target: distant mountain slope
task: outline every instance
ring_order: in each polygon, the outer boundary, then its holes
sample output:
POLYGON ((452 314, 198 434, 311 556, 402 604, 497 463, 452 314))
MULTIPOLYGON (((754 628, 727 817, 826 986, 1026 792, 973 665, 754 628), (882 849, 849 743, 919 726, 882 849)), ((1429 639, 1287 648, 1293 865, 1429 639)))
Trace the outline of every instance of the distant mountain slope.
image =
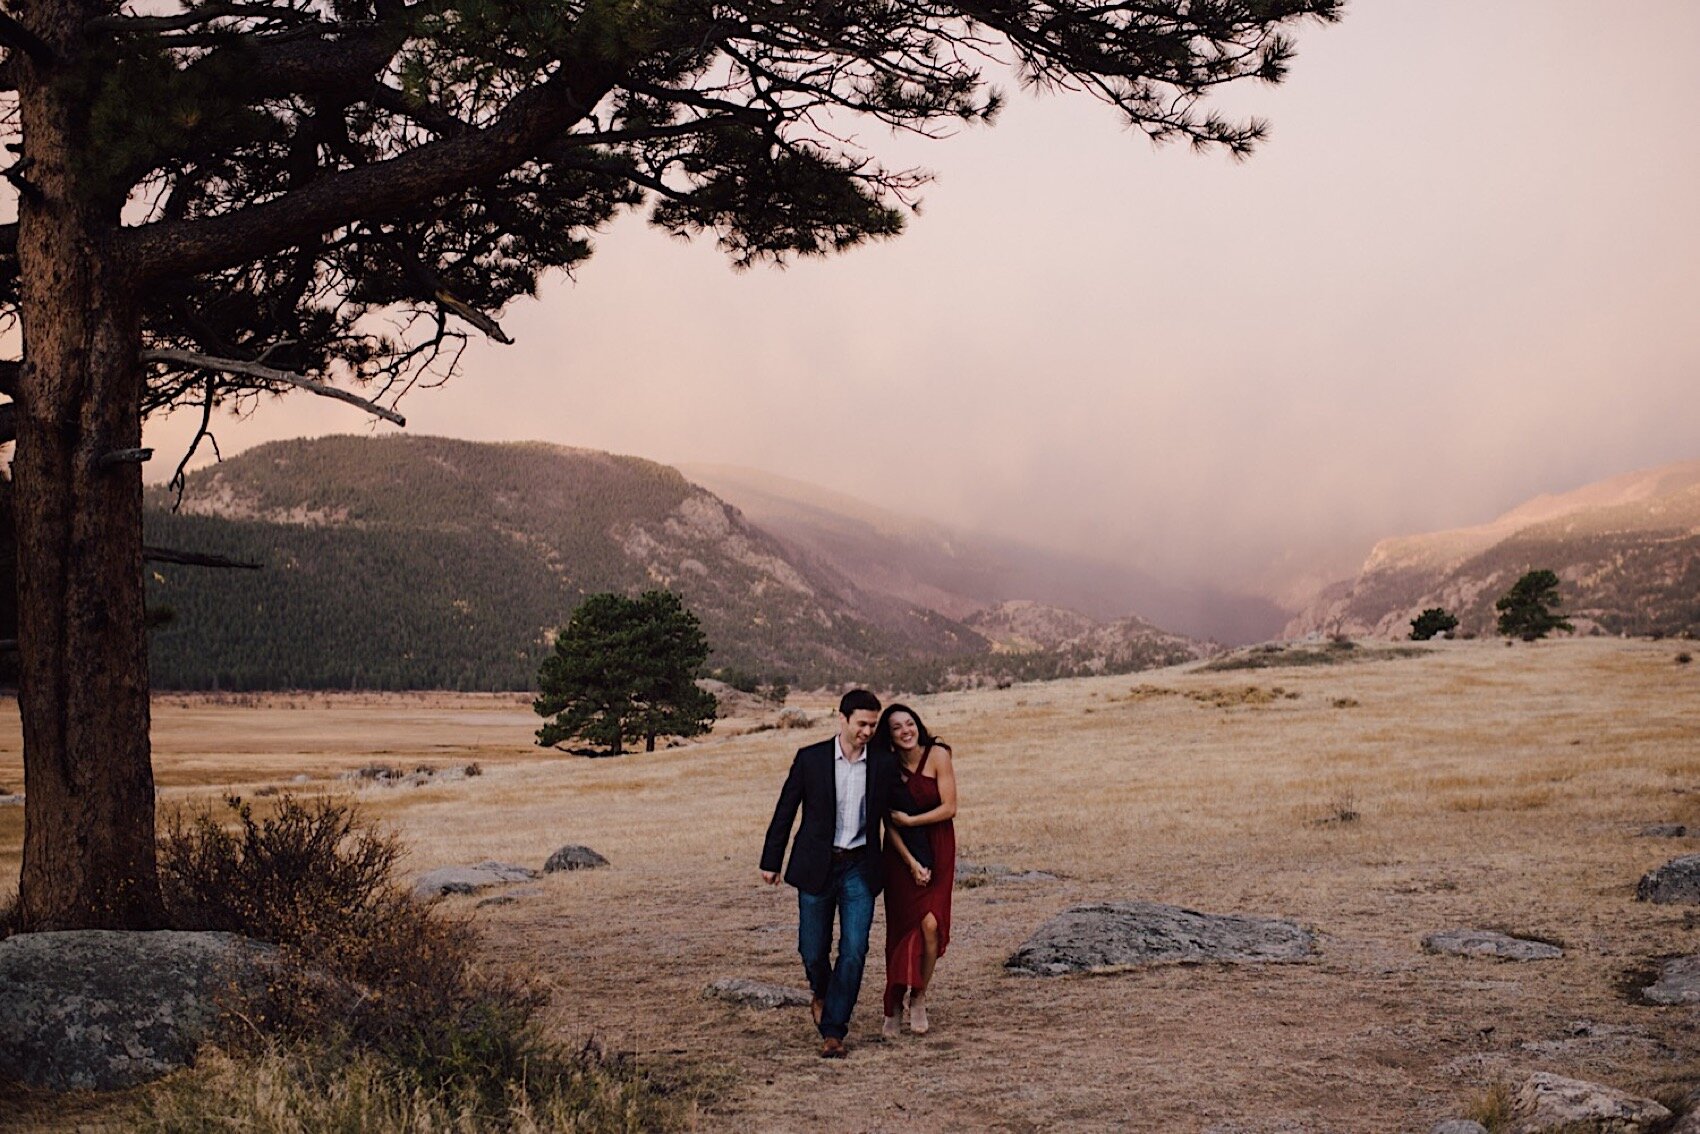
POLYGON ((677 589, 701 619, 715 652, 710 662, 811 683, 891 657, 973 653, 986 648, 981 637, 937 613, 864 591, 822 562, 798 562, 789 549, 671 468, 643 460, 541 444, 484 444, 429 437, 330 437, 265 444, 193 475, 177 515, 162 491, 149 497, 148 542, 263 562, 258 573, 158 565, 151 574, 149 602, 173 608, 175 620, 152 637, 152 677, 161 688, 366 687, 528 688, 553 632, 583 595, 602 590, 677 589))
POLYGON ((1409 620, 1427 606, 1442 606, 1459 615, 1463 632, 1491 633, 1494 621, 1493 603, 1526 570, 1545 568, 1559 573, 1564 607, 1581 629, 1635 635, 1700 633, 1700 460, 1618 476, 1565 494, 1539 496, 1483 526, 1387 540, 1375 546, 1356 581, 1328 592, 1286 627, 1289 636, 1332 631, 1400 637, 1408 632, 1409 620))
POLYGON ((1005 601, 1026 600, 1077 611, 1102 621, 1135 613, 1174 632, 1236 644, 1271 638, 1290 616, 1266 599, 1208 588, 1170 585, 1135 569, 957 530, 878 507, 809 484, 748 469, 718 465, 687 464, 679 467, 687 476, 737 507, 751 520, 802 553, 831 564, 868 592, 886 593, 958 619, 1005 601))
POLYGON ((1097 621, 1077 612, 1026 600, 1012 600, 969 614, 964 622, 992 642, 994 650, 1013 652, 1053 649, 1096 628, 1097 621))
MULTIPOLYGON (((1039 655, 1021 660, 1046 666, 1057 676, 1125 672, 1173 665, 1214 655, 1218 648, 1164 631, 1135 615, 1100 623, 1076 612, 1017 599, 968 616, 966 623, 991 641, 996 654, 1039 655)), ((991 661, 986 668, 997 673, 998 661, 991 661)))

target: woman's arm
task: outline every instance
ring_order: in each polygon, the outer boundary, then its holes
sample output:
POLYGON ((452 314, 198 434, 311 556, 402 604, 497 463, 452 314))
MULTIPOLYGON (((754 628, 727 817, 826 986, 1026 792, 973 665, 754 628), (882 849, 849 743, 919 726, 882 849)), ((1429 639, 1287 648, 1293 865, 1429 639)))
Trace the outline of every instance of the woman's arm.
POLYGON ((923 813, 901 816, 897 826, 919 826, 943 822, 954 818, 957 812, 958 797, 951 749, 941 744, 935 747, 932 759, 941 801, 939 806, 923 813))
MULTIPOLYGON (((931 870, 919 863, 901 836, 893 834, 887 841, 889 845, 894 845, 918 885, 924 886, 931 881, 931 870)), ((903 814, 894 810, 888 815, 888 819, 903 814)))

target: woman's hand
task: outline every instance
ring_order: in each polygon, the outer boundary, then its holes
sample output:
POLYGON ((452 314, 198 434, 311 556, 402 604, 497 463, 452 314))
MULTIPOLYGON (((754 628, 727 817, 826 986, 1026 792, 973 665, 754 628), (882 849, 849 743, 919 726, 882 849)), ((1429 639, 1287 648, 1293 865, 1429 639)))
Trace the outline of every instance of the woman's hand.
POLYGON ((911 873, 917 885, 923 887, 929 884, 931 880, 932 874, 931 870, 917 863, 911 866, 911 873))
POLYGON ((891 825, 902 828, 906 828, 915 826, 912 817, 905 813, 900 811, 893 811, 889 813, 888 821, 891 825))

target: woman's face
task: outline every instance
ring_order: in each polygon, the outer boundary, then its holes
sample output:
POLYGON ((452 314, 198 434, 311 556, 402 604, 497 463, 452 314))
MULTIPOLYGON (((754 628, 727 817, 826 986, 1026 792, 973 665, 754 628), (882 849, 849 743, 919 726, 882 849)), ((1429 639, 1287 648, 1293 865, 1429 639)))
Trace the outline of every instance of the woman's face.
POLYGON ((915 719, 908 713, 898 712, 891 715, 888 722, 893 743, 899 749, 908 750, 917 747, 919 742, 919 730, 915 719))

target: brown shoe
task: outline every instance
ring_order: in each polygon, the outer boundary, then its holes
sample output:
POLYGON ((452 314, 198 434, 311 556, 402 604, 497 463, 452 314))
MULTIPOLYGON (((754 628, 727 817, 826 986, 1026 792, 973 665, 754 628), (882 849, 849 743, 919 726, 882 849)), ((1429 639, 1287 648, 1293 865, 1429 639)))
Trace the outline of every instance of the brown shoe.
POLYGON ((826 1037, 823 1041, 820 1053, 820 1058, 833 1059, 841 1059, 846 1057, 847 1050, 842 1040, 836 1037, 826 1037))

